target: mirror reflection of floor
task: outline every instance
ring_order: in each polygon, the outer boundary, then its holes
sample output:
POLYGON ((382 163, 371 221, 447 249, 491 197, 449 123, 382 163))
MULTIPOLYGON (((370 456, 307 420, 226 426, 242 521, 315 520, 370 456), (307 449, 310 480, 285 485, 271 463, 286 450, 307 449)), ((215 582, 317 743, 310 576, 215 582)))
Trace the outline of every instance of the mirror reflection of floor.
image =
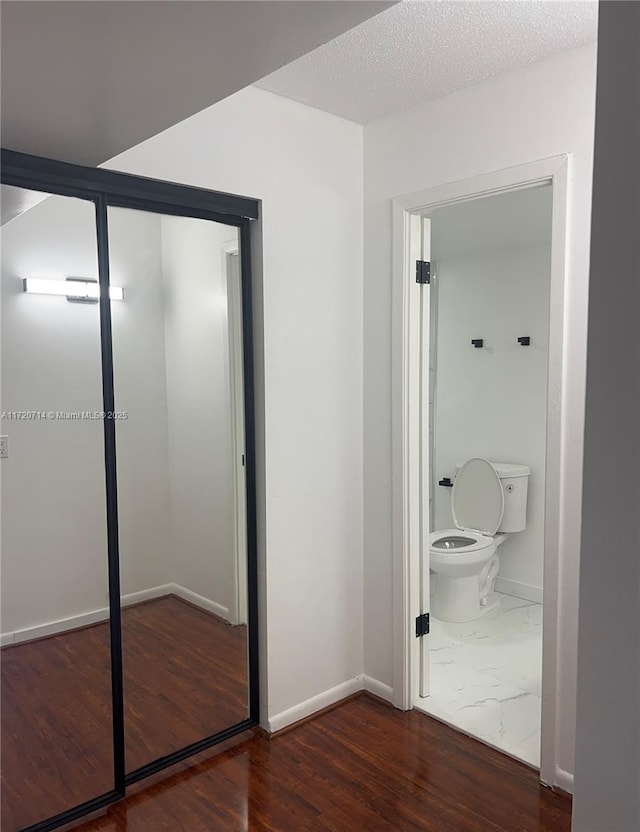
POLYGON ((540 764, 541 677, 542 671, 542 604, 500 594, 500 609, 475 621, 459 624, 446 623, 432 617, 430 651, 431 695, 416 702, 417 708, 536 767, 540 764))
MULTIPOLYGON (((114 788, 113 777, 109 632, 106 622, 51 637, 2 649, 2 723, 1 727, 2 781, 2 831, 13 832, 114 788)), ((245 625, 234 627, 210 613, 171 595, 123 609, 122 622, 125 707, 126 769, 130 771, 246 718, 248 697, 245 625)))

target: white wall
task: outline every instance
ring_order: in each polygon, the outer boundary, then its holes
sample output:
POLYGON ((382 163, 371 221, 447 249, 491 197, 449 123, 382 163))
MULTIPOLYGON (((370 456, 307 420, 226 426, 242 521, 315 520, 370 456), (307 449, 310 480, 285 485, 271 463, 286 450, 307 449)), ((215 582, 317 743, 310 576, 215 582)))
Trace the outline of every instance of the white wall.
POLYGON ((568 298, 566 320, 566 409, 563 416, 566 431, 563 460, 567 474, 564 486, 560 596, 562 644, 559 659, 558 765, 566 772, 573 771, 574 715, 576 689, 577 590, 580 531, 580 509, 589 225, 595 82, 595 47, 588 46, 551 58, 374 123, 365 128, 365 226, 364 365, 365 599, 365 672, 386 684, 392 683, 391 322, 391 199, 397 196, 557 154, 571 153, 568 298))
POLYGON ((263 699, 263 715, 281 722, 317 706, 329 699, 359 686, 363 655, 362 593, 362 128, 357 125, 250 87, 110 161, 110 168, 256 197, 263 200, 261 226, 254 231, 263 238, 261 274, 257 274, 256 300, 265 317, 256 347, 259 398, 264 390, 264 414, 259 413, 259 441, 265 444, 260 489, 261 578, 266 602, 262 607, 263 643, 263 699))
MULTIPOLYGON (((498 589, 533 600, 542 598, 544 535, 544 506, 546 423, 546 394, 549 320, 550 246, 504 248, 441 257, 437 255, 437 213, 431 225, 438 282, 434 481, 449 476, 453 482, 457 465, 474 456, 530 466, 527 508, 527 526, 524 531, 509 535, 501 547, 498 589), (529 348, 518 345, 517 336, 527 335, 532 339, 529 348), (469 341, 482 336, 485 346, 477 350, 469 341)), ((435 529, 454 528, 451 506, 452 489, 435 486, 435 529)), ((478 203, 478 211, 486 210, 478 203)))
POLYGON ((235 577, 233 477, 226 266, 222 243, 238 238, 236 228, 193 218, 162 217, 161 224, 165 309, 165 330, 171 523, 170 552, 170 580, 224 607, 223 616, 235 618, 235 577))
POLYGON ((607 2, 600 5, 600 16, 591 261, 591 275, 585 439, 582 551, 581 556, 576 757, 573 832, 636 832, 640 827, 640 532, 638 508, 640 504, 640 349, 637 335, 640 312, 640 236, 640 108, 640 4, 607 2))

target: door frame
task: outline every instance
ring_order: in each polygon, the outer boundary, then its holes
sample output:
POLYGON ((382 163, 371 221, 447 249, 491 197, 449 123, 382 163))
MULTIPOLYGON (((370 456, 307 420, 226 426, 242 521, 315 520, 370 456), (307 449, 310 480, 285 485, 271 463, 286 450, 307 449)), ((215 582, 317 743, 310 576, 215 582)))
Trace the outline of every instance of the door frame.
POLYGON ((231 410, 230 414, 234 487, 234 515, 236 519, 234 531, 234 596, 233 625, 247 624, 247 546, 245 516, 246 516, 245 435, 244 404, 244 376, 242 362, 239 358, 242 346, 242 301, 240 281, 241 276, 238 262, 238 281, 231 273, 229 268, 232 257, 239 257, 239 242, 237 237, 222 244, 223 265, 226 276, 228 340, 228 363, 230 374, 231 410))
POLYGON ((393 525, 393 705, 403 710, 413 709, 418 689, 419 646, 413 623, 420 611, 419 589, 420 571, 420 455, 412 451, 419 446, 420 423, 419 330, 416 320, 417 310, 410 300, 414 294, 416 249, 421 215, 437 207, 549 183, 552 187, 552 234, 548 373, 547 384, 547 433, 545 475, 545 500, 541 754, 540 777, 543 783, 554 784, 556 780, 556 736, 558 689, 558 657, 560 630, 558 595, 561 534, 565 501, 565 432, 562 417, 565 402, 564 379, 564 345, 567 256, 568 191, 570 155, 564 154, 417 191, 392 200, 393 220, 392 264, 392 473, 393 525))

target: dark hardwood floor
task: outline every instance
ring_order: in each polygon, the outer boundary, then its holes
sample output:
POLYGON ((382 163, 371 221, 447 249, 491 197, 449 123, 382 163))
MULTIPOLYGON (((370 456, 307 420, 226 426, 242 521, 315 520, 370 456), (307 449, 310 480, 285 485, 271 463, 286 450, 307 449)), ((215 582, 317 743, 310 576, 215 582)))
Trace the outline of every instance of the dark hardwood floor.
MULTIPOLYGON (((537 772, 418 712, 402 713, 371 697, 361 696, 273 738, 248 734, 134 786, 125 800, 93 819, 73 827, 78 832, 432 832, 570 832, 571 801, 539 786, 537 772)), ((111 740, 108 633, 105 624, 2 650, 2 831, 12 832, 111 788, 111 740)), ((246 629, 232 627, 172 596, 125 610, 123 617, 128 770, 245 717, 246 711, 246 629)))
POLYGON ((366 695, 352 700, 271 740, 261 735, 227 744, 226 749, 181 764, 180 770, 149 785, 140 783, 128 797, 101 816, 73 828, 77 832, 345 832, 570 832, 571 800, 542 787, 535 771, 416 711, 404 714, 366 695))
MULTIPOLYGON (((0 727, 2 783, 1 832, 13 832, 113 789, 113 770, 109 633, 107 624, 103 623, 32 642, 1 649, 2 718, 0 727)), ((247 718, 246 627, 232 627, 220 619, 173 596, 166 597, 124 609, 122 619, 126 757, 128 771, 247 718)))
POLYGON ((247 718, 248 714, 247 657, 247 627, 233 627, 222 620, 174 596, 169 596, 160 600, 125 609, 122 619, 123 666, 124 675, 126 768, 130 771, 247 718))

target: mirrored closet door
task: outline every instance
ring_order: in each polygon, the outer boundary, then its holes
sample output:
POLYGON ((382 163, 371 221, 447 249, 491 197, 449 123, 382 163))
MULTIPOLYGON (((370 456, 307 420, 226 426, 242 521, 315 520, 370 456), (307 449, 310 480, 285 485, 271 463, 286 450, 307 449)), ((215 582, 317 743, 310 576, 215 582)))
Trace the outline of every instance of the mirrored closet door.
POLYGON ((259 720, 255 474, 250 248, 250 224, 259 214, 256 200, 2 151, 1 378, 1 683, 0 744, 2 760, 1 825, 3 832, 50 832, 121 799, 129 786, 255 726, 259 720))
POLYGON ((112 305, 119 540, 122 619, 126 770, 130 772, 248 718, 246 535, 244 496, 244 420, 242 394, 242 316, 240 288, 238 229, 217 222, 110 206, 108 216, 111 282, 124 290, 124 303, 112 305))

